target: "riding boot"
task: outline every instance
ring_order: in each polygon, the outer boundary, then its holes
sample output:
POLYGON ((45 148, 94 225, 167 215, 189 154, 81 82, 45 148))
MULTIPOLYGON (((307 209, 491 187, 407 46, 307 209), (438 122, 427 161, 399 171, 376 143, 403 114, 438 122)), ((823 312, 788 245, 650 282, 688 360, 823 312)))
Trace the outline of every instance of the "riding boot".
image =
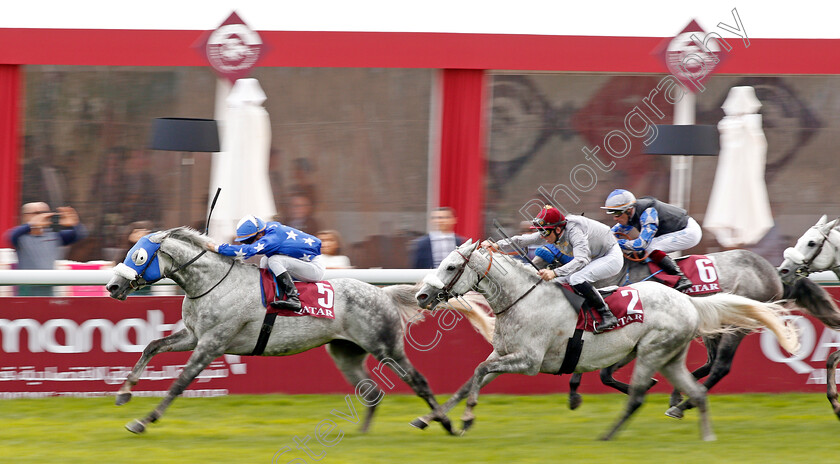
POLYGON ((682 292, 689 289, 693 286, 693 282, 685 276, 673 258, 665 254, 657 264, 667 273, 671 275, 675 275, 679 277, 678 281, 674 287, 677 290, 682 292))
POLYGON ((285 300, 276 295, 274 301, 270 303, 271 307, 279 309, 287 309, 297 312, 301 312, 301 305, 298 292, 288 271, 276 276, 275 279, 279 289, 285 294, 285 300))
POLYGON ((608 308, 603 298, 590 282, 586 282, 572 286, 576 293, 583 297, 590 308, 598 313, 602 317, 602 322, 595 325, 594 333, 599 334, 605 331, 613 328, 618 324, 618 320, 612 312, 608 308))

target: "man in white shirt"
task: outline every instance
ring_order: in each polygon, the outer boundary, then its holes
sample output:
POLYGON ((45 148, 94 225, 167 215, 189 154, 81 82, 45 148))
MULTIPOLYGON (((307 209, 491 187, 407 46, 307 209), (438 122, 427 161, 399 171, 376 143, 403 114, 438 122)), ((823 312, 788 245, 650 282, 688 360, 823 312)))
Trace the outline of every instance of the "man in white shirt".
POLYGON ((411 266, 415 269, 430 269, 437 268, 442 260, 458 246, 464 242, 465 238, 455 234, 454 230, 457 223, 457 218, 453 209, 448 207, 440 207, 431 212, 430 218, 432 229, 429 234, 423 236, 413 241, 411 266))

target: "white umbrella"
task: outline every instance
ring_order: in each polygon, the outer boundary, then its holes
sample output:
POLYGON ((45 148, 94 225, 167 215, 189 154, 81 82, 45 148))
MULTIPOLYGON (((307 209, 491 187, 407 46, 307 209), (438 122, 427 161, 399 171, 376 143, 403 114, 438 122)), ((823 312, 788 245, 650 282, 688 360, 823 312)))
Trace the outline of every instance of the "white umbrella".
POLYGON ((222 120, 221 152, 213 155, 210 186, 212 199, 217 187, 222 189, 209 225, 209 235, 218 242, 228 242, 235 234, 235 226, 242 216, 249 214, 268 220, 277 213, 268 172, 271 141, 271 131, 268 113, 263 106, 266 96, 256 78, 237 79, 226 100, 227 110, 224 118, 216 118, 222 120))
POLYGON ((718 242, 725 247, 738 247, 757 243, 774 225, 764 176, 765 172, 767 143, 762 127, 762 117, 757 112, 761 105, 752 86, 739 86, 731 89, 722 107, 726 116, 718 124, 720 135, 720 154, 714 182, 703 226, 714 234, 718 242))

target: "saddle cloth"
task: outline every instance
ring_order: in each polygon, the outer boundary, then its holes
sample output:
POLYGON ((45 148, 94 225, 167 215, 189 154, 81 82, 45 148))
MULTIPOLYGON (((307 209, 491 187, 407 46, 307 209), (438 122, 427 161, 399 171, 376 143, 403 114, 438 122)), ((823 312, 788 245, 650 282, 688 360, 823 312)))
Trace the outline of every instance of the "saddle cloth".
POLYGON ((274 313, 280 316, 310 316, 322 318, 334 319, 334 290, 329 282, 323 281, 313 283, 295 282, 295 286, 300 294, 301 312, 296 312, 291 310, 274 308, 269 305, 277 291, 276 283, 271 272, 267 269, 260 269, 260 278, 262 303, 269 313, 274 313))
MULTIPOLYGON (((692 296, 717 293, 721 292, 716 269, 710 259, 704 255, 690 255, 686 257, 677 259, 677 263, 687 278, 691 280, 694 285, 684 292, 685 293, 692 296)), ((663 271, 655 275, 654 279, 673 288, 679 279, 678 276, 668 274, 663 271)), ((648 265, 652 274, 662 269, 651 261, 648 265)))
MULTIPOLYGON (((629 324, 637 322, 640 323, 644 322, 644 314, 642 304, 637 290, 630 287, 612 287, 616 289, 607 295, 602 294, 608 307, 618 320, 618 324, 614 328, 607 331, 617 330, 629 324)), ((589 311, 588 305, 578 306, 577 302, 582 302, 582 298, 575 296, 575 299, 567 298, 573 305, 578 307, 578 317, 576 329, 584 330, 590 332, 594 332, 595 322, 600 323, 603 319, 594 311, 589 311)), ((570 287, 563 287, 573 293, 570 287)))

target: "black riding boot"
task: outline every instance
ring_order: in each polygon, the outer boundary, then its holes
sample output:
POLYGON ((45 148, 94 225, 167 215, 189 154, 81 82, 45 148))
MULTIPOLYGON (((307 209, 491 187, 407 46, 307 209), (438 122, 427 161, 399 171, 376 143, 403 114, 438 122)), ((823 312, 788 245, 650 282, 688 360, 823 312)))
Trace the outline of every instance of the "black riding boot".
POLYGON ((298 312, 301 310, 301 305, 298 292, 288 271, 276 276, 275 279, 280 290, 285 294, 286 298, 285 301, 278 296, 275 296, 275 300, 269 304, 274 308, 286 309, 298 312))
POLYGON ((599 334, 614 327, 618 324, 618 320, 615 316, 608 308, 603 298, 590 282, 587 282, 572 286, 576 292, 585 299, 590 308, 598 313, 602 317, 602 322, 595 325, 594 333, 599 334))
POLYGON ((674 288, 679 291, 683 292, 693 286, 693 282, 685 276, 672 257, 665 255, 657 264, 667 273, 671 275, 675 275, 679 277, 679 279, 674 288))

